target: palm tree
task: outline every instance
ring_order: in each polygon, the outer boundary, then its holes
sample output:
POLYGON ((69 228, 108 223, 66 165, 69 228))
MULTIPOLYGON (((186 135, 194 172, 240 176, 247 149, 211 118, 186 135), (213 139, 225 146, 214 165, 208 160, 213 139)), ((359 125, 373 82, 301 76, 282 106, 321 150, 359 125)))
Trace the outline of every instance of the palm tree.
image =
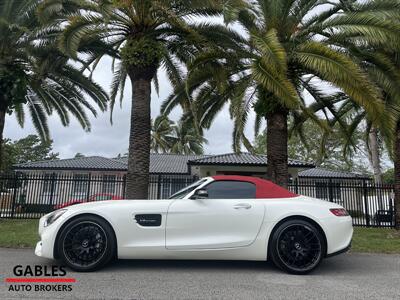
MULTIPOLYGON (((380 139, 384 141, 391 157, 394 161, 395 169, 395 201, 394 205, 396 213, 395 223, 396 229, 400 230, 400 120, 400 56, 397 42, 388 41, 382 44, 382 36, 372 38, 366 43, 361 44, 355 39, 346 39, 345 43, 338 41, 339 46, 345 46, 352 56, 362 67, 367 72, 369 77, 382 91, 385 104, 385 111, 382 118, 383 122, 379 124, 373 124, 367 112, 361 107, 349 99, 343 102, 337 111, 336 118, 333 123, 338 122, 342 122, 342 119, 351 117, 351 121, 347 127, 341 126, 349 140, 360 125, 365 129, 365 140, 367 148, 369 152, 369 158, 374 171, 375 182, 379 184, 382 180, 379 143, 380 139)), ((388 1, 375 1, 373 4, 377 10, 375 15, 385 21, 391 23, 392 28, 400 28, 400 2, 387 0, 388 1)), ((354 4, 349 4, 344 9, 350 12, 354 11, 354 4)))
POLYGON ((395 221, 395 228, 400 231, 400 117, 397 122, 396 127, 394 141, 394 156, 395 188, 395 198, 394 205, 396 214, 395 221))
POLYGON ((173 132, 173 121, 169 120, 165 115, 160 115, 152 122, 151 129, 151 150, 157 153, 161 152, 162 153, 167 153, 170 151, 171 145, 173 138, 172 134, 173 132))
MULTIPOLYGON (((365 144, 366 152, 371 167, 372 167, 374 178, 374 182, 381 185, 382 181, 381 155, 382 150, 382 134, 378 128, 370 122, 368 116, 364 110, 349 99, 340 105, 337 114, 343 124, 345 118, 347 119, 346 126, 340 126, 347 139, 345 146, 345 152, 350 146, 354 148, 358 146, 348 141, 350 141, 356 130, 361 130, 364 132, 363 143, 365 144)), ((338 119, 333 119, 330 125, 336 125, 338 119)), ((392 129, 394 124, 388 124, 392 129)), ((392 117, 388 120, 394 119, 392 117)), ((384 130, 388 130, 385 127, 384 130)))
POLYGON ((169 119, 164 115, 160 115, 152 122, 151 137, 151 150, 157 153, 168 153, 189 155, 194 154, 198 155, 203 154, 203 144, 207 144, 207 140, 200 134, 196 130, 191 122, 187 122, 181 121, 177 124, 169 119))
MULTIPOLYGON (((207 24, 198 24, 189 21, 197 17, 205 17, 215 15, 220 11, 219 1, 205 0, 188 0, 184 1, 166 0, 137 1, 133 0, 96 0, 77 1, 54 0, 42 9, 43 14, 52 15, 56 19, 64 17, 68 24, 59 45, 68 54, 75 56, 82 39, 106 41, 115 52, 115 58, 121 61, 116 64, 111 94, 111 106, 115 103, 119 91, 122 97, 127 77, 131 79, 132 89, 132 99, 131 128, 129 138, 129 149, 127 183, 127 197, 131 199, 147 199, 149 175, 150 125, 151 82, 158 89, 157 71, 162 67, 173 85, 181 83, 182 77, 181 61, 186 61, 192 57, 196 51, 206 47, 207 41, 202 37, 202 33, 212 32, 213 25, 207 24)), ((89 55, 88 64, 92 63, 96 64, 101 56, 97 55, 89 55)))
POLYGON ((67 126, 70 122, 71 115, 76 118, 84 130, 90 130, 90 124, 87 116, 86 109, 96 116, 96 111, 92 104, 85 99, 86 95, 90 96, 102 111, 106 110, 107 95, 101 88, 78 70, 76 64, 70 63, 69 59, 55 48, 55 37, 60 33, 60 28, 56 26, 50 27, 44 27, 39 24, 35 12, 40 1, 26 0, 12 0, 0 2, 0 162, 1 160, 4 125, 7 114, 15 114, 20 125, 24 125, 26 107, 30 114, 33 124, 43 140, 49 140, 49 130, 46 117, 54 112, 60 117, 62 125, 67 126))
MULTIPOLYGON (((351 101, 345 101, 338 110, 338 120, 340 120, 345 116, 351 115, 352 122, 349 125, 347 135, 350 138, 355 130, 362 124, 366 127, 365 132, 365 138, 370 157, 371 164, 374 170, 375 182, 381 183, 380 157, 378 143, 380 137, 385 143, 390 155, 394 161, 395 169, 395 201, 394 205, 396 213, 395 223, 396 229, 400 230, 400 54, 398 45, 389 41, 382 45, 373 40, 368 43, 360 45, 357 41, 351 39, 346 41, 346 45, 348 50, 368 74, 373 81, 382 91, 385 104, 385 110, 382 123, 378 124, 373 124, 365 110, 351 101)), ((394 27, 400 28, 400 2, 387 0, 389 1, 376 1, 376 7, 381 9, 377 12, 377 16, 388 22, 394 27)), ((345 8, 349 11, 353 10, 353 4, 345 8)))
POLYGON ((173 138, 171 144, 171 153, 188 155, 193 154, 199 155, 204 153, 203 144, 207 144, 207 140, 200 134, 196 130, 191 123, 187 123, 180 121, 177 125, 173 127, 173 138))
MULTIPOLYGON (((395 197, 396 219, 396 228, 400 230, 400 133, 400 54, 393 50, 386 49, 382 48, 378 49, 374 48, 363 48, 357 47, 352 49, 353 56, 358 58, 369 75, 384 93, 385 108, 384 119, 386 123, 382 126, 378 128, 374 128, 369 119, 364 109, 349 101, 344 102, 338 110, 338 115, 340 119, 344 116, 351 116, 352 121, 348 127, 347 136, 351 137, 354 131, 362 124, 366 124, 366 142, 371 144, 370 140, 376 141, 376 137, 370 138, 371 131, 379 130, 379 134, 384 141, 394 162, 395 170, 395 197)), ((379 160, 379 154, 377 154, 375 160, 379 160)), ((372 145, 368 145, 368 149, 372 149, 372 145)))
MULTIPOLYGON (((233 137, 235 151, 240 151, 240 143, 249 144, 243 133, 249 112, 253 107, 257 114, 256 128, 264 117, 267 122, 267 148, 268 162, 267 173, 270 179, 283 186, 287 185, 288 174, 287 167, 287 144, 288 134, 287 121, 290 114, 295 118, 301 116, 317 120, 305 97, 305 92, 311 97, 316 107, 320 106, 335 115, 335 100, 320 89, 321 82, 325 82, 341 90, 356 103, 364 108, 373 123, 378 123, 383 110, 380 93, 359 65, 346 51, 346 42, 351 40, 355 44, 368 44, 377 46, 383 43, 394 45, 399 42, 398 25, 390 21, 398 11, 398 3, 394 1, 372 1, 361 4, 350 1, 333 2, 313 0, 306 1, 280 0, 256 0, 250 2, 247 9, 228 10, 229 21, 234 21, 244 29, 243 38, 231 37, 232 45, 225 49, 215 49, 199 55, 189 67, 190 72, 184 89, 187 94, 193 95, 194 100, 189 98, 191 105, 198 114, 196 118, 202 127, 208 127, 226 102, 230 102, 230 110, 235 125, 233 137), (347 11, 346 6, 353 2, 352 11, 347 11)), ((177 93, 162 107, 167 110, 180 103, 181 93, 177 93)))

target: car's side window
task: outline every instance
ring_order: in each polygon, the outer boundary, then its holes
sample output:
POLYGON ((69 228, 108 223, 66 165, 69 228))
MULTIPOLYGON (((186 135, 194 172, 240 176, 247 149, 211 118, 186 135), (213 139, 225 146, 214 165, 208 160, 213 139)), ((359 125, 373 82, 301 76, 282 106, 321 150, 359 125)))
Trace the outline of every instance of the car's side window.
POLYGON ((209 199, 249 199, 256 198, 256 187, 253 183, 240 181, 215 181, 206 186, 205 189, 207 190, 209 199))

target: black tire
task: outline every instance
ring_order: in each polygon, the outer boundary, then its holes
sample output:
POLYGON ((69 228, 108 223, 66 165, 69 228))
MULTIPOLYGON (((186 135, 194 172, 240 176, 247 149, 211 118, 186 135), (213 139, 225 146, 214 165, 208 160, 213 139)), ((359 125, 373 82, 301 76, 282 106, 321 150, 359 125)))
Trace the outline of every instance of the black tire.
POLYGON ((116 255, 116 239, 113 230, 109 224, 101 218, 94 216, 83 216, 72 220, 64 226, 57 240, 57 250, 61 259, 65 265, 78 272, 88 272, 97 270, 109 263, 116 255))
POLYGON ((306 274, 312 271, 319 265, 326 253, 326 248, 325 241, 321 233, 312 223, 302 220, 293 219, 286 221, 281 224, 273 231, 269 246, 269 256, 277 267, 291 274, 297 274, 299 275, 306 274))

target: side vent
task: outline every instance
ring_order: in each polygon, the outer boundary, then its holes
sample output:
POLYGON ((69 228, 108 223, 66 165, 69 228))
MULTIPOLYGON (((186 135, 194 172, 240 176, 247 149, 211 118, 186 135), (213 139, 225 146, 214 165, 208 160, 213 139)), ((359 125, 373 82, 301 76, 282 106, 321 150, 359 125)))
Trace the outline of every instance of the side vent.
POLYGON ((139 215, 135 215, 135 219, 138 224, 145 227, 157 227, 161 226, 162 217, 161 214, 137 214, 139 215))

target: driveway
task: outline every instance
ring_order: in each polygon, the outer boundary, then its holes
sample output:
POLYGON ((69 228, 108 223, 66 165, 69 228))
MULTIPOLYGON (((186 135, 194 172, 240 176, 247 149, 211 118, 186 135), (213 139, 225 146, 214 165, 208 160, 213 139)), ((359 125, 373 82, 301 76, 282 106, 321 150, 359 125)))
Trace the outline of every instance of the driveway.
POLYGON ((67 276, 76 278, 77 282, 72 284, 72 291, 56 292, 51 291, 45 292, 36 291, 22 292, 8 291, 10 284, 5 282, 5 277, 15 277, 12 271, 15 265, 51 265, 51 261, 35 257, 32 250, 0 249, 0 299, 12 299, 28 297, 32 299, 102 299, 106 298, 121 299, 125 298, 134 299, 400 299, 400 255, 352 254, 346 254, 325 260, 317 271, 307 276, 298 276, 288 275, 274 268, 271 264, 259 262, 236 262, 188 261, 119 261, 104 269, 95 273, 76 273, 69 270, 67 276))

